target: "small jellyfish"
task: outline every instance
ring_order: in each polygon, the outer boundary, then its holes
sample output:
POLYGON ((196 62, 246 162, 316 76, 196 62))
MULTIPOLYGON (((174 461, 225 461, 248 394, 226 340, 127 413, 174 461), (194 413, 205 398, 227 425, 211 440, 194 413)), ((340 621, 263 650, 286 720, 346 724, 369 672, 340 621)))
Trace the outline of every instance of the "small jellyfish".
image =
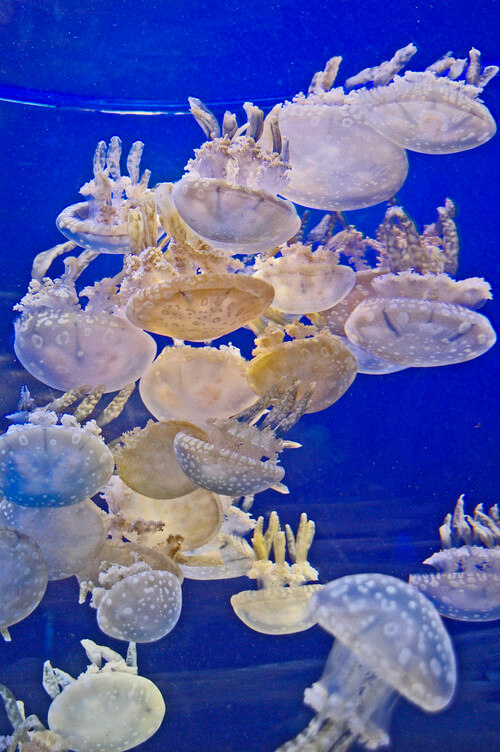
POLYGON ((272 150, 268 153, 259 143, 263 128, 263 112, 250 103, 243 104, 249 122, 239 130, 234 114, 226 113, 221 131, 215 116, 197 99, 189 98, 191 111, 209 139, 195 153, 196 157, 188 162, 185 175, 173 188, 173 199, 179 214, 189 227, 217 248, 237 254, 262 252, 280 245, 296 234, 300 226, 300 220, 292 203, 279 197, 288 181, 287 147, 282 142, 276 117, 270 119, 272 150))
POLYGON ((345 323, 345 332, 350 341, 373 355, 396 364, 417 367, 449 365, 473 359, 483 354, 492 347, 496 340, 496 334, 487 318, 468 307, 472 301, 477 302, 476 292, 481 302, 490 295, 489 285, 482 280, 455 281, 444 274, 419 274, 407 271, 397 274, 386 274, 372 281, 375 297, 366 299, 358 304, 345 323), (447 302, 451 298, 457 302, 447 302))
POLYGON ((22 313, 14 323, 15 331, 14 351, 20 362, 31 375, 53 388, 65 391, 84 385, 88 386, 88 390, 104 384, 106 392, 113 392, 138 379, 156 356, 156 343, 150 335, 131 324, 119 307, 117 297, 104 281, 82 291, 90 300, 83 309, 74 284, 83 268, 74 257, 65 260, 66 272, 58 279, 32 280, 28 292, 14 309, 22 313))
POLYGON ((442 545, 442 549, 429 557, 423 563, 435 568, 438 573, 428 574, 415 574, 410 576, 410 583, 431 600, 442 615, 460 621, 489 621, 500 619, 500 522, 497 504, 485 513, 482 504, 477 505, 472 516, 464 514, 464 496, 460 495, 452 515, 448 514, 439 530, 442 545))
POLYGON ((306 513, 302 513, 296 537, 288 524, 282 532, 277 512, 273 512, 270 517, 267 530, 263 532, 263 517, 259 517, 253 535, 252 542, 254 554, 254 564, 246 574, 249 578, 257 580, 260 590, 245 590, 231 596, 231 604, 238 618, 251 629, 266 634, 289 634, 307 630, 316 623, 316 617, 309 607, 310 597, 322 586, 318 584, 304 584, 309 581, 318 579, 318 572, 306 561, 315 531, 314 522, 308 521, 306 513), (287 549, 292 565, 285 561, 287 549), (274 562, 269 558, 272 550, 274 562))
POLYGON ((372 750, 390 743, 387 729, 398 693, 425 711, 431 713, 443 710, 451 702, 456 684, 456 663, 451 641, 434 606, 411 586, 391 576, 379 574, 360 574, 343 577, 324 586, 311 597, 311 610, 315 615, 319 625, 336 638, 322 677, 305 691, 304 700, 316 713, 309 726, 294 739, 279 747, 279 752, 304 752, 311 749, 346 752, 355 742, 372 750))
POLYGON ((26 424, 11 426, 0 438, 0 493, 9 501, 22 506, 35 507, 57 507, 77 504, 96 494, 107 482, 111 476, 114 466, 113 456, 100 436, 100 430, 92 420, 81 427, 73 415, 62 415, 59 424, 56 413, 42 409, 32 411, 26 424))
POLYGON ((0 736, 0 750, 10 752, 67 752, 68 746, 62 738, 54 732, 47 730, 36 715, 32 714, 26 717, 24 707, 24 702, 16 699, 10 689, 4 685, 0 683, 0 697, 4 705, 7 716, 14 732, 8 736, 0 736))
POLYGON ((358 368, 357 372, 360 374, 381 375, 393 373, 406 369, 406 366, 392 363, 369 353, 351 342, 345 337, 340 337, 343 343, 355 357, 358 364, 358 368))
POLYGON ((404 183, 408 170, 408 162, 405 151, 381 135, 369 125, 360 112, 357 91, 347 94, 342 87, 333 88, 342 57, 335 57, 328 61, 324 70, 314 75, 307 96, 300 92, 291 102, 285 102, 278 110, 279 125, 282 135, 289 143, 290 181, 281 191, 281 195, 303 206, 319 209, 343 211, 364 208, 391 198, 404 183))
POLYGON ((68 674, 58 669, 53 669, 49 661, 44 664, 43 685, 52 700, 48 713, 48 727, 61 736, 74 752, 122 752, 137 746, 154 735, 161 725, 165 712, 165 705, 161 692, 152 681, 137 674, 135 646, 129 645, 126 660, 118 653, 105 646, 99 646, 90 640, 82 640, 81 643, 91 663, 86 670, 75 680, 68 674))
POLYGON ((185 474, 202 488, 228 496, 239 496, 256 493, 271 488, 287 494, 288 489, 280 483, 284 475, 284 470, 278 463, 278 455, 284 448, 296 448, 298 444, 277 438, 275 433, 287 431, 301 416, 307 407, 312 389, 299 396, 299 383, 288 389, 286 385, 277 384, 250 408, 229 419, 208 419, 207 438, 203 440, 184 432, 178 433, 174 441, 174 450, 178 461, 185 474), (254 425, 266 410, 270 410, 260 425, 254 425))
MULTIPOLYGON (((146 170, 140 178, 140 162, 144 145, 140 140, 132 145, 127 160, 128 176, 123 176, 120 169, 121 141, 117 136, 111 138, 109 146, 103 141, 99 142, 94 155, 94 178, 81 188, 80 192, 88 200, 67 207, 57 216, 56 224, 61 233, 84 248, 101 253, 129 253, 131 249, 127 223, 128 211, 140 204, 149 182, 150 171, 146 170)), ((152 245, 156 242, 155 236, 152 245)))
POLYGON ((182 420, 203 424, 207 418, 227 418, 252 404, 256 399, 255 394, 249 385, 246 376, 247 361, 242 357, 238 349, 232 346, 210 347, 197 348, 184 345, 165 348, 142 376, 139 385, 139 391, 143 402, 154 417, 161 421, 167 421, 171 419, 182 420))
POLYGON ((0 523, 30 536, 39 546, 48 571, 48 580, 57 580, 66 578, 76 574, 88 560, 94 558, 103 547, 106 535, 102 512, 94 503, 88 500, 70 506, 54 507, 28 507, 1 500, 0 505, 0 523))
POLYGON ((47 568, 39 547, 33 539, 16 530, 0 527, 0 633, 6 641, 10 641, 8 627, 22 620, 32 613, 40 602, 45 592, 47 584, 47 568))
POLYGON ((281 332, 271 326, 256 341, 255 357, 249 362, 247 373, 248 381, 257 394, 262 395, 275 383, 281 379, 291 382, 298 380, 307 383, 314 382, 315 386, 305 413, 310 413, 322 410, 332 405, 346 392, 353 382, 358 369, 356 358, 343 343, 340 338, 333 335, 325 328, 321 330, 296 323, 285 327, 281 332), (286 333, 296 338, 288 341, 280 341, 286 333))
POLYGON ((268 283, 243 274, 212 274, 207 273, 178 278, 139 290, 129 300, 126 311, 128 319, 136 326, 154 333, 191 341, 202 341, 216 338, 232 332, 259 316, 271 305, 274 295, 274 289, 268 283))
POLYGON ((360 111, 368 123, 383 136, 399 146, 413 151, 431 154, 447 154, 475 148, 492 138, 496 131, 496 125, 489 111, 479 98, 484 87, 498 71, 498 66, 488 66, 482 72, 479 51, 473 48, 469 51, 469 59, 456 59, 449 53, 422 72, 407 71, 403 76, 383 75, 386 63, 365 71, 346 82, 351 87, 373 81, 373 88, 363 88, 357 92, 360 111), (463 74, 465 81, 458 80, 463 74))

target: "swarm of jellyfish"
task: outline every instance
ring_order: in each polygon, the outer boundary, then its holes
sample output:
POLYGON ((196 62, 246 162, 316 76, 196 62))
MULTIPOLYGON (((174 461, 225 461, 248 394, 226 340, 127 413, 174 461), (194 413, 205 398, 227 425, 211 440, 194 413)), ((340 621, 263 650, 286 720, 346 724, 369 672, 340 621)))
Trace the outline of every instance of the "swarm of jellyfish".
POLYGON ((35 256, 26 293, 15 306, 14 353, 29 375, 53 391, 49 403, 43 390, 23 388, 0 444, 0 633, 7 642, 41 602, 49 580, 76 579, 75 601, 93 612, 102 635, 129 643, 126 659, 110 648, 82 639, 90 665, 77 679, 45 662, 42 682, 51 699, 46 726, 1 683, 0 693, 12 731, 0 739, 0 750, 11 752, 122 752, 150 739, 164 720, 165 702, 154 682, 137 674, 136 643, 148 645, 182 628, 183 580, 250 579, 255 587, 235 585, 230 602, 244 641, 247 628, 275 638, 320 626, 336 639, 322 675, 303 696, 315 715, 305 730, 279 748, 283 752, 344 751, 356 743, 372 750, 389 743, 389 719, 399 694, 428 713, 446 709, 453 697, 457 678, 453 647, 440 617, 480 621, 500 619, 500 522, 497 505, 465 514, 462 496, 439 530, 442 548, 424 561, 438 573, 411 575, 410 584, 383 574, 354 574, 323 585, 309 558, 316 527, 304 510, 295 529, 279 511, 279 495, 295 492, 284 483, 287 449, 301 449, 292 432, 303 415, 336 408, 359 374, 384 375, 405 369, 460 364, 485 354, 497 340, 486 311, 492 288, 483 277, 458 278, 459 242, 454 203, 447 197, 433 222, 420 231, 395 195, 408 177, 408 150, 437 155, 473 149, 493 138, 496 125, 480 95, 498 68, 483 65, 475 47, 461 60, 449 53, 423 71, 403 70, 417 51, 410 43, 391 57, 336 85, 342 57, 334 56, 313 77, 309 89, 265 112, 250 102, 244 102, 245 123, 228 111, 220 122, 199 99, 189 98, 190 110, 206 137, 180 175, 149 188, 150 171, 139 171, 144 143, 132 143, 123 173, 121 140, 99 141, 93 159, 93 177, 79 189, 85 200, 62 209, 55 223, 66 240, 35 256), (348 222, 342 212, 383 204, 378 227, 371 238, 348 222), (252 517, 253 496, 268 491, 278 502, 267 517, 252 517), (107 253, 117 265, 114 276, 98 278, 94 260, 107 253), (241 352, 226 338, 245 329, 241 352), (65 270, 57 277, 52 264, 61 260, 65 270), (326 212, 313 223, 308 209, 326 212))

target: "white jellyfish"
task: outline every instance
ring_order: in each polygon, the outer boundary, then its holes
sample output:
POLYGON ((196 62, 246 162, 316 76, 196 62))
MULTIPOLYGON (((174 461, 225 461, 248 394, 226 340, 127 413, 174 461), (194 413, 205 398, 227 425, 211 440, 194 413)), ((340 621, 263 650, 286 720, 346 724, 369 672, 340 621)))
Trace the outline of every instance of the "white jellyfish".
POLYGON ((336 638, 321 679, 305 691, 304 700, 316 713, 309 726, 293 740, 281 746, 278 752, 305 752, 309 750, 327 750, 331 752, 345 752, 355 742, 371 750, 389 744, 387 729, 397 693, 427 712, 437 712, 447 707, 452 700, 456 683, 456 663, 451 641, 434 606, 412 586, 391 576, 379 574, 360 574, 343 577, 324 586, 311 597, 311 609, 316 615, 319 624, 336 638))

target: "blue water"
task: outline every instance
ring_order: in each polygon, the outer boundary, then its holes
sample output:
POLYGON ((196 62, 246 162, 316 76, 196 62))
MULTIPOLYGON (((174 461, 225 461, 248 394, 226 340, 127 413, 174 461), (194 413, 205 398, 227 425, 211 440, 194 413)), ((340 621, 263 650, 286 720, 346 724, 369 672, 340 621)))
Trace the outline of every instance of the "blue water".
MULTIPOLYGON (((180 178, 185 163, 204 137, 185 107, 188 95, 200 97, 219 115, 249 99, 266 107, 307 87, 312 74, 333 54, 343 54, 341 80, 386 58, 412 40, 419 48, 414 67, 420 70, 449 50, 463 57, 472 45, 482 50, 485 64, 499 63, 498 2, 385 2, 345 0, 303 3, 296 0, 234 2, 98 0, 0 0, 0 102, 1 162, 0 199, 1 415, 15 410, 19 387, 26 382, 43 400, 48 391, 24 373, 12 353, 12 306, 26 290, 33 255, 61 241, 53 220, 61 209, 78 199, 78 189, 90 176, 92 155, 97 141, 119 135, 127 148, 136 139, 146 142, 142 166, 152 168, 152 183, 180 178)), ((304 447, 283 459, 290 495, 286 498, 271 491, 257 495, 255 515, 277 509, 282 520, 296 526, 303 509, 316 521, 317 531, 310 558, 324 582, 352 572, 380 571, 406 579, 438 545, 438 527, 460 493, 466 493, 470 509, 482 501, 487 508, 497 501, 499 482, 499 427, 498 388, 500 352, 498 345, 478 360, 444 368, 412 369, 384 377, 358 376, 347 394, 329 410, 302 418, 288 436, 304 447)), ((251 632, 234 617, 228 597, 247 586, 244 580, 184 583, 184 606, 178 627, 163 641, 139 648, 139 670, 158 684, 168 705, 162 730, 141 748, 153 752, 269 752, 301 730, 312 716, 302 703, 303 689, 319 677, 332 640, 318 628, 297 635, 272 637, 251 632)), ((485 276, 497 297, 483 309, 498 332, 500 324, 498 137, 478 149, 456 155, 436 157, 409 153, 410 173, 397 198, 420 226, 431 221, 447 195, 457 204, 461 247, 458 277, 485 276)), ((390 727, 394 752, 492 752, 500 749, 500 628, 497 623, 473 624, 445 621, 457 649, 460 681, 454 704, 442 715, 428 716, 401 700, 390 727)), ((41 687, 41 665, 46 658, 75 676, 85 665, 79 639, 89 637, 123 651, 123 644, 104 638, 97 629, 94 610, 78 604, 75 580, 50 583, 42 604, 28 619, 12 628, 12 644, 0 644, 0 679, 44 721, 49 701, 41 687)), ((384 206, 348 213, 348 220, 372 235, 383 215, 384 206)), ((500 118, 500 79, 494 79, 483 95, 494 117, 500 118)), ((145 411, 135 402, 124 413, 125 426, 145 419, 145 411)), ((245 332, 228 338, 248 351, 250 336, 245 332)), ((8 723, 0 710, 0 734, 8 731, 8 723)), ((107 272, 117 260, 106 259, 101 268, 107 272)))

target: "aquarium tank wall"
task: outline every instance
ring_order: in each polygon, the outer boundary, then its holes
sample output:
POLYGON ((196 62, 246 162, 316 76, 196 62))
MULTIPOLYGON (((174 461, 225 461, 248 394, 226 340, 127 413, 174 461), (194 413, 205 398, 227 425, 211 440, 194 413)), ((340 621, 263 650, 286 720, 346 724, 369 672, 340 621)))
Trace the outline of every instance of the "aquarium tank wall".
POLYGON ((498 135, 499 101, 498 8, 495 2, 330 2, 227 2, 0 1, 0 127, 2 132, 0 326, 2 386, 0 393, 0 750, 27 752, 120 752, 125 749, 244 752, 392 749, 396 752, 488 752, 500 748, 500 568, 498 356, 498 135))

